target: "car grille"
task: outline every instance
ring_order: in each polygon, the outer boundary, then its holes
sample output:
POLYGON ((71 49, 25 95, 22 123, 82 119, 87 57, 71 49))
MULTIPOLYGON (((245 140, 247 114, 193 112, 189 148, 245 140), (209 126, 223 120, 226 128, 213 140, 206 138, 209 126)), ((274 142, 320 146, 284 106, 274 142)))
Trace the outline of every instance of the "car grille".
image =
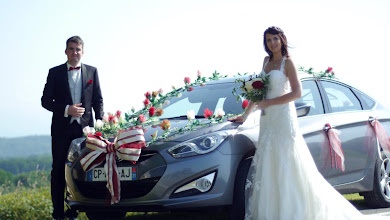
MULTIPOLYGON (((136 164, 131 164, 131 166, 137 167, 137 173, 140 172, 137 180, 127 181, 121 181, 121 199, 127 199, 138 198, 144 196, 150 192, 157 183, 165 171, 166 164, 162 156, 155 151, 143 150, 141 153, 140 157, 136 164), (154 172, 153 175, 147 178, 140 179, 140 176, 144 173, 150 170, 155 170, 159 167, 158 172, 154 172)), ((85 177, 86 173, 82 169, 80 163, 79 163, 74 167, 73 172, 74 182, 78 189, 81 194, 85 197, 93 199, 106 199, 110 196, 107 187, 106 189, 107 181, 99 181, 93 182, 89 181, 85 181, 85 177)), ((129 166, 129 161, 124 160, 118 161, 117 159, 116 163, 118 167, 129 166)), ((104 167, 105 162, 104 162, 97 167, 104 167)))
MULTIPOLYGON (((151 191, 156 184, 160 178, 150 178, 150 179, 135 181, 121 181, 121 199, 127 199, 136 198, 144 196, 151 191)), ((107 182, 93 182, 95 183, 81 181, 79 180, 74 180, 79 189, 82 195, 89 198, 98 199, 102 199, 109 198, 109 193, 106 187, 107 182)))

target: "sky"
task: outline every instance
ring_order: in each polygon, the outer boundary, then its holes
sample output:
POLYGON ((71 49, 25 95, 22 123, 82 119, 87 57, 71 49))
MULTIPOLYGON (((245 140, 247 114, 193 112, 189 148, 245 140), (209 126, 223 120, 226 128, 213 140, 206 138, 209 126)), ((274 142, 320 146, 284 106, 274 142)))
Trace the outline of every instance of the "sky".
POLYGON ((162 88, 165 92, 171 91, 171 86, 182 87, 184 76, 195 80, 198 70, 205 76, 211 76, 212 72, 216 71, 222 74, 232 76, 238 73, 260 73, 265 55, 262 40, 264 30, 270 26, 277 26, 284 30, 289 43, 291 56, 296 66, 313 67, 315 71, 321 71, 332 66, 339 80, 352 84, 384 104, 390 107, 389 90, 390 13, 390 0, 329 0, 325 1, 307 0, 290 1, 286 0, 242 0, 238 1, 226 0, 116 0, 112 1, 82 0, 55 1, 51 0, 18 0, 12 1, 0 0, 0 49, 1 80, 0 93, 2 103, 0 109, 1 124, 0 129, 0 137, 7 138, 34 135, 49 135, 52 113, 42 108, 40 101, 49 69, 66 62, 65 47, 67 38, 78 34, 85 42, 82 62, 98 68, 101 87, 103 95, 105 112, 128 111, 133 107, 141 109, 144 93, 162 88))

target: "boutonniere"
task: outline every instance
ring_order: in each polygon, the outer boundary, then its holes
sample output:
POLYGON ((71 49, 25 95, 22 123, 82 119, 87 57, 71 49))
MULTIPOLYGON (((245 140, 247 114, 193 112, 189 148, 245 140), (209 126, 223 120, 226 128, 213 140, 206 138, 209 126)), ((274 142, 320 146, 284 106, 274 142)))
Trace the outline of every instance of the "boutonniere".
POLYGON ((91 80, 88 81, 87 84, 92 84, 93 82, 92 78, 91 80))

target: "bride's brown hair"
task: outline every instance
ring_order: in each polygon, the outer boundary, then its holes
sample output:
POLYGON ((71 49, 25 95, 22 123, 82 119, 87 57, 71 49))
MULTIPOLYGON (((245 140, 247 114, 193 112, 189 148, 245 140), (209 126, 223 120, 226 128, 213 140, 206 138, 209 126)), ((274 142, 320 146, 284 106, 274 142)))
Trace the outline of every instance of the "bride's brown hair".
POLYGON ((271 26, 265 30, 263 40, 264 44, 264 48, 267 53, 270 57, 270 61, 273 57, 273 55, 269 48, 267 47, 266 40, 266 34, 278 35, 280 37, 282 44, 281 50, 282 52, 282 56, 286 56, 289 57, 289 55, 287 43, 287 39, 283 32, 280 28, 273 26, 271 26))

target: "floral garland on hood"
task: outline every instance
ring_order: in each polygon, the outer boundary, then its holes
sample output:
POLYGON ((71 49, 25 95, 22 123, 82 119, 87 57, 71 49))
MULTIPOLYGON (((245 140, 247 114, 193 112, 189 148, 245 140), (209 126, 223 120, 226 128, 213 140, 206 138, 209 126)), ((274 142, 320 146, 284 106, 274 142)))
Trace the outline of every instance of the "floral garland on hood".
POLYGON ((173 97, 180 97, 182 92, 187 91, 192 91, 194 86, 205 86, 206 82, 218 80, 227 77, 227 75, 222 75, 216 71, 212 75, 211 77, 205 77, 198 71, 196 80, 192 83, 190 77, 184 77, 184 86, 178 87, 172 86, 173 90, 163 95, 162 89, 145 93, 144 107, 136 112, 133 107, 130 112, 123 115, 121 111, 118 110, 115 114, 111 113, 105 113, 102 120, 97 120, 94 128, 86 127, 83 130, 85 135, 87 136, 91 134, 107 139, 112 139, 118 135, 123 131, 133 127, 142 127, 150 125, 158 125, 164 132, 161 136, 157 136, 157 131, 152 135, 152 140, 146 143, 146 147, 160 140, 166 139, 169 134, 173 132, 183 132, 195 129, 196 128, 210 126, 208 125, 223 122, 225 118, 234 116, 231 114, 225 115, 224 109, 217 109, 215 113, 207 108, 204 112, 204 117, 210 120, 206 122, 201 122, 197 119, 195 119, 195 114, 192 109, 187 112, 187 117, 188 121, 187 125, 182 128, 171 128, 171 124, 169 120, 165 119, 161 122, 158 117, 164 114, 164 107, 170 104, 169 99, 173 97))

